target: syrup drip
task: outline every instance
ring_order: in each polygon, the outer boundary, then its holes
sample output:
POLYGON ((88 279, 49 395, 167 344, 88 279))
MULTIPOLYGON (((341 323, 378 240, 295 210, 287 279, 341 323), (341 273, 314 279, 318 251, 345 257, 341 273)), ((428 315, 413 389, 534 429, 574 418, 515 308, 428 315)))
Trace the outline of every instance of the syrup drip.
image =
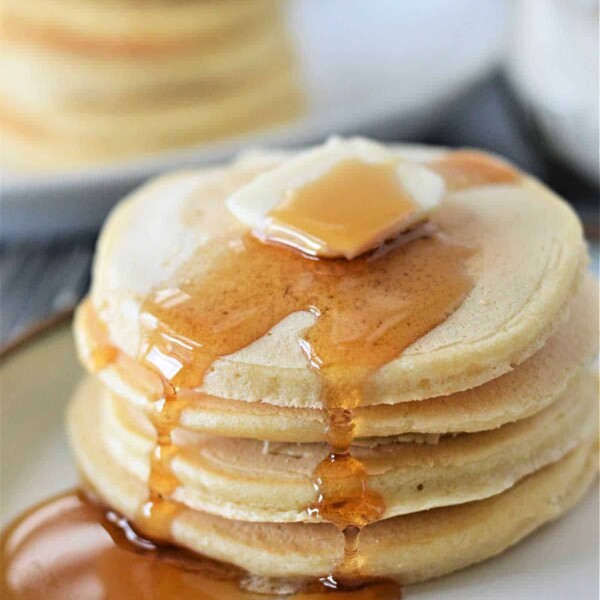
POLYGON ((106 325, 98 318, 89 301, 88 299, 78 310, 84 312, 86 324, 89 330, 89 338, 93 340, 94 347, 90 349, 90 355, 87 363, 92 373, 96 374, 114 363, 119 359, 120 355, 119 349, 110 344, 110 337, 106 325))
MULTIPOLYGON (((180 399, 174 386, 163 376, 159 374, 160 388, 162 392, 159 398, 153 401, 149 416, 156 432, 156 443, 150 458, 149 495, 148 500, 140 507, 136 520, 137 526, 148 538, 169 542, 171 523, 181 508, 171 498, 180 483, 172 471, 172 462, 179 451, 172 441, 172 433, 179 423, 182 411, 188 403, 180 399)), ((87 303, 79 309, 85 312, 86 323, 91 331, 90 337, 95 341, 96 347, 91 350, 89 362, 92 372, 96 373, 113 364, 119 365, 124 359, 118 348, 110 344, 110 338, 106 327, 96 316, 91 306, 87 303)), ((146 363, 142 355, 142 363, 146 363)))
MULTIPOLYGON (((445 319, 467 293, 466 276, 459 277, 457 290, 450 289, 448 295, 414 330, 409 322, 418 322, 423 317, 411 307, 411 298, 406 299, 409 309, 396 304, 388 298, 401 290, 384 289, 383 294, 376 288, 385 285, 382 274, 398 280, 409 279, 408 288, 414 288, 410 281, 412 268, 425 266, 400 262, 402 274, 386 267, 381 275, 374 259, 397 249, 392 245, 373 255, 369 266, 378 276, 372 284, 356 295, 351 288, 334 291, 349 293, 349 299, 354 305, 351 311, 346 310, 348 322, 356 331, 334 341, 330 333, 324 346, 319 325, 328 326, 327 317, 308 332, 303 347, 311 364, 321 375, 323 388, 321 394, 328 419, 327 439, 331 451, 316 468, 313 478, 317 499, 308 509, 308 514, 332 523, 342 531, 344 538, 344 554, 328 579, 349 587, 361 581, 361 563, 357 540, 363 527, 382 518, 386 507, 382 495, 368 488, 368 474, 363 464, 351 455, 351 446, 354 436, 353 412, 362 402, 363 385, 372 371, 394 358, 413 341, 445 319), (372 289, 376 301, 371 306, 364 300, 372 289), (356 347, 357 340, 363 349, 356 347)), ((290 193, 282 206, 274 210, 270 215, 275 223, 273 241, 284 241, 295 247, 297 237, 316 246, 330 245, 347 250, 360 246, 360 241, 375 235, 391 223, 407 217, 417 209, 414 201, 397 185, 394 164, 373 165, 357 160, 348 160, 341 163, 324 176, 290 193)), ((424 299, 419 289, 411 289, 415 298, 424 299)), ((332 331, 341 327, 338 322, 331 325, 332 331)))
POLYGON ((208 368, 219 358, 235 352, 267 334, 272 327, 295 311, 311 311, 318 319, 300 341, 310 363, 321 376, 323 405, 328 412, 330 452, 317 468, 314 477, 317 499, 308 509, 311 514, 333 523, 345 534, 345 552, 332 577, 339 582, 358 581, 360 573, 360 561, 357 551, 358 533, 362 527, 381 518, 385 511, 383 497, 368 488, 368 475, 363 465, 349 454, 354 426, 351 413, 361 402, 363 385, 374 370, 398 356, 406 347, 440 323, 458 306, 470 288, 466 265, 471 250, 424 229, 428 236, 389 246, 376 253, 351 260, 311 260, 287 248, 262 243, 250 236, 221 245, 227 249, 216 257, 197 255, 183 271, 193 273, 194 265, 211 265, 200 277, 184 277, 189 283, 156 291, 144 304, 144 320, 154 327, 147 331, 145 359, 177 388, 194 388, 200 385, 208 368))
POLYGON ((116 361, 119 353, 117 348, 107 345, 101 345, 93 350, 91 353, 90 360, 91 368, 93 373, 97 373, 110 365, 116 361))
POLYGON ((174 387, 168 381, 163 380, 163 396, 153 403, 150 419, 157 433, 156 443, 150 459, 149 497, 140 510, 136 520, 137 525, 144 534, 156 540, 169 541, 171 537, 171 524, 180 509, 180 505, 171 499, 180 482, 172 470, 172 463, 178 453, 178 447, 173 443, 172 436, 174 429, 179 425, 181 414, 188 403, 178 395, 174 387))
MULTIPOLYGON (((369 488, 367 470, 350 452, 354 434, 353 411, 361 404, 364 387, 372 373, 447 318, 463 300, 471 285, 466 266, 471 250, 425 228, 394 241, 373 253, 351 260, 313 260, 282 246, 262 243, 251 236, 225 239, 213 249, 200 249, 176 279, 185 283, 156 290, 143 305, 143 318, 146 325, 144 361, 177 389, 200 387, 208 369, 216 360, 240 350, 268 333, 271 328, 295 311, 311 311, 317 322, 298 340, 311 366, 319 373, 322 383, 321 399, 328 416, 327 437, 331 450, 315 471, 313 481, 318 498, 307 509, 309 514, 335 524, 344 534, 345 552, 329 580, 345 584, 360 581, 361 562, 357 544, 361 528, 383 517, 386 508, 382 496, 369 488)), ((347 167, 295 191, 285 205, 285 217, 289 222, 311 221, 311 211, 319 211, 318 196, 328 199, 328 215, 345 210, 342 205, 365 206, 364 189, 339 181, 339 177, 353 178, 347 167), (342 185, 346 196, 335 193, 342 185)), ((518 175, 503 163, 473 152, 458 152, 431 165, 445 177, 450 190, 486 183, 514 182, 518 175)), ((359 235, 364 216, 356 210, 347 222, 346 236, 359 235)), ((376 215, 389 204, 389 198, 372 198, 368 209, 376 215)), ((387 170, 374 175, 388 178, 387 170)), ((324 220, 315 212, 313 222, 324 220)))
POLYGON ((109 367, 116 369, 120 377, 130 386, 138 391, 140 395, 150 398, 160 398, 164 396, 164 389, 165 381, 138 361, 122 352, 118 347, 112 345, 107 326, 99 317, 90 299, 86 297, 77 310, 89 344, 94 346, 90 348, 89 359, 85 361, 88 368, 94 375, 109 367))

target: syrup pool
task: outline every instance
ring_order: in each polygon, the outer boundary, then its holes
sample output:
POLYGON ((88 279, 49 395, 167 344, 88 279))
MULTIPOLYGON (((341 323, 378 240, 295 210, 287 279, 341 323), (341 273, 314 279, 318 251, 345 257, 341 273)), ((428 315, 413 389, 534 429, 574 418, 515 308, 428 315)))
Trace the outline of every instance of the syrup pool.
MULTIPOLYGON (((267 600, 270 596, 244 588, 256 585, 251 576, 239 568, 205 558, 178 548, 157 545, 137 535, 125 520, 81 492, 74 490, 51 499, 29 510, 5 530, 0 542, 0 597, 5 600, 267 600)), ((377 584, 351 591, 337 592, 319 582, 270 581, 272 590, 298 590, 282 596, 290 600, 395 600, 400 599, 398 586, 391 584, 377 584)))

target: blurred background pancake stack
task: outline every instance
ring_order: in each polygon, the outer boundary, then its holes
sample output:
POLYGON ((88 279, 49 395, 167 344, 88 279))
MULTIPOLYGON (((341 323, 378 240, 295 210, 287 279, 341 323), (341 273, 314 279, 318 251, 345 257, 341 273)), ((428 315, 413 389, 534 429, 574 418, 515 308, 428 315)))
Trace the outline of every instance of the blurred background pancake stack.
POLYGON ((302 96, 282 13, 283 3, 276 0, 153 0, 143 3, 132 0, 5 0, 2 4, 2 52, 0 56, 1 87, 0 92, 2 165, 14 169, 42 170, 67 168, 110 162, 187 146, 291 120, 301 112, 302 96))
MULTIPOLYGON (((586 274, 587 254, 579 221, 564 202, 533 179, 488 156, 423 148, 399 150, 399 156, 426 164, 445 177, 449 194, 430 223, 452 242, 420 268, 469 246, 472 250, 461 263, 470 275, 460 307, 390 361, 373 370, 360 392, 362 404, 354 410, 350 464, 333 486, 323 488, 322 464, 331 459, 331 409, 324 404, 321 375, 311 368, 299 344, 315 329, 315 316, 304 310, 285 315, 259 338, 224 355, 211 353, 211 341, 199 334, 214 317, 218 339, 230 340, 254 318, 256 306, 282 300, 271 288, 274 277, 240 268, 219 271, 221 257, 244 255, 246 229, 224 206, 227 195, 282 162, 281 154, 254 155, 224 168, 167 175, 146 185, 115 210, 100 238, 90 296, 77 311, 75 333, 80 357, 91 375, 78 390, 69 409, 69 434, 78 467, 96 494, 144 532, 249 571, 254 576, 295 581, 326 576, 340 567, 343 539, 324 503, 336 497, 341 516, 365 526, 359 539, 357 568, 363 577, 391 577, 405 584, 426 580, 496 555, 575 505, 597 477, 597 374, 587 370, 598 349, 598 283, 586 274), (209 352, 210 366, 200 370, 201 352, 209 352), (196 308, 207 295, 218 302, 201 305, 207 312, 196 308)), ((359 353, 367 366, 380 339, 364 323, 380 323, 378 330, 410 328, 420 313, 378 322, 376 285, 357 294, 348 285, 348 307, 332 328, 340 345, 365 335, 359 353)), ((401 252, 416 256, 435 238, 416 239, 392 252, 405 270, 396 290, 399 295, 418 270, 401 252)), ((311 260, 299 258, 307 272, 290 284, 311 286, 311 260)), ((436 288, 416 305, 450 294, 450 285, 436 288)), ((264 246, 273 260, 285 250, 264 246)))

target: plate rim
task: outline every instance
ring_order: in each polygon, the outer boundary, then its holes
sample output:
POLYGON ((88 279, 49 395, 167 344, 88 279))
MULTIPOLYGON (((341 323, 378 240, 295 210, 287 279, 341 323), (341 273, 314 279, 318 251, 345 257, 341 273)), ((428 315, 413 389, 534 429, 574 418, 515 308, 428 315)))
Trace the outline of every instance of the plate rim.
POLYGON ((4 363, 7 359, 20 352, 26 349, 26 347, 35 342, 59 328, 72 319, 75 311, 74 307, 60 311, 40 320, 29 326, 21 333, 12 339, 0 346, 0 364, 4 363))

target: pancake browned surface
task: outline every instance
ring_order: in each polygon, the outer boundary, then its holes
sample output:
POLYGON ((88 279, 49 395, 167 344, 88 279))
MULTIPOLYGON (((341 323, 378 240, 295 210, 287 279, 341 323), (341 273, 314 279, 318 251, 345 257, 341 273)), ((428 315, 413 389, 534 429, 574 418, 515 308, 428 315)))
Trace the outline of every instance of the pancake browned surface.
MULTIPOLYGON (((580 283, 587 258, 580 223, 566 203, 526 175, 516 183, 487 185, 449 192, 440 208, 430 220, 452 239, 478 249, 468 264, 474 284, 459 308, 448 319, 406 349, 399 357, 374 371, 364 389, 364 406, 426 399, 472 388, 505 374, 537 351, 567 316, 569 303, 580 283)), ((279 162, 268 158, 238 163, 226 168, 171 175, 155 180, 134 193, 113 212, 100 238, 90 299, 108 338, 100 343, 112 345, 128 358, 136 359, 142 336, 141 309, 145 297, 162 288, 176 288, 184 279, 201 282, 212 259, 211 253, 248 231, 224 206, 226 196, 279 162)), ((273 327, 269 334, 240 350, 215 361, 199 390, 216 397, 302 408, 322 408, 319 379, 308 363, 297 341, 300 332, 315 324, 315 317, 306 311, 295 312, 273 327)), ((435 154, 420 153, 416 156, 426 164, 433 162, 435 154)), ((77 332, 84 360, 91 349, 77 332)), ((398 157, 412 157, 414 153, 398 150, 398 157)))

